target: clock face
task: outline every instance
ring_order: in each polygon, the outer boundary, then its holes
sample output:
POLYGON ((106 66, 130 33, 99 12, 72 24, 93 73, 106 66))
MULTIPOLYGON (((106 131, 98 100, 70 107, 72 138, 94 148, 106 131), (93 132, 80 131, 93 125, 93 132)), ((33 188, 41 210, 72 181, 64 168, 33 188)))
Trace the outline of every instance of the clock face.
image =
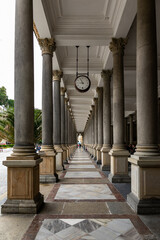
POLYGON ((90 79, 86 76, 78 76, 75 80, 75 86, 77 90, 81 92, 85 92, 89 90, 91 84, 90 79))

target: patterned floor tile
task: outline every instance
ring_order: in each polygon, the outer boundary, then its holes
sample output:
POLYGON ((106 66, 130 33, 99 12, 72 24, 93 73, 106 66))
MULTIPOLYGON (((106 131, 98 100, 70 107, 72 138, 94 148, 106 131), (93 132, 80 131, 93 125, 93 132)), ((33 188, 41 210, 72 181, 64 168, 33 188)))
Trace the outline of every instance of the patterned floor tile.
POLYGON ((54 234, 60 238, 60 239, 67 240, 74 240, 78 239, 77 240, 81 238, 79 237, 85 236, 86 233, 77 228, 76 228, 72 226, 68 228, 59 232, 56 234, 54 234))
POLYGON ((92 240, 142 240, 143 238, 136 230, 132 223, 129 219, 84 219, 61 219, 57 220, 49 219, 45 219, 43 222, 41 227, 35 239, 36 240, 92 240), (53 225, 57 227, 56 234, 52 229, 53 225), (50 230, 46 229, 46 224, 47 222, 47 227, 51 229, 50 230))
POLYGON ((102 177, 99 172, 67 172, 65 176, 63 177, 66 178, 102 178, 102 177))
POLYGON ((82 200, 87 199, 91 200, 108 199, 116 199, 114 195, 112 193, 107 184, 73 184, 75 185, 69 184, 62 184, 59 189, 55 197, 55 199, 73 199, 82 200))

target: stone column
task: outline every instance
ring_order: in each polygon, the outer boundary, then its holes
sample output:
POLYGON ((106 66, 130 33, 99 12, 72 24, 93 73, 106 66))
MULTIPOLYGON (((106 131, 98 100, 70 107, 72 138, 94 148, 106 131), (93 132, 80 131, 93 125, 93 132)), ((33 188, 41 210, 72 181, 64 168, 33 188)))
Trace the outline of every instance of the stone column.
POLYGON ((129 117, 129 122, 130 130, 129 139, 130 137, 129 142, 131 144, 133 144, 133 114, 130 114, 129 117))
POLYGON ((61 146, 61 109, 60 92, 60 82, 63 75, 64 74, 60 71, 56 70, 54 71, 53 72, 53 140, 54 148, 57 154, 56 157, 56 169, 59 170, 63 170, 63 150, 61 146))
POLYGON ((95 138, 94 153, 94 160, 97 160, 96 147, 97 149, 98 141, 98 98, 94 98, 95 108, 94 122, 94 126, 95 138))
POLYGON ((113 146, 109 154, 111 155, 111 172, 109 175, 109 180, 112 182, 128 182, 130 181, 130 177, 128 175, 128 159, 129 153, 126 149, 124 143, 124 71, 123 62, 124 48, 126 43, 124 39, 120 38, 121 39, 112 39, 112 41, 110 44, 110 50, 112 51, 113 55, 113 142, 114 140, 113 146))
POLYGON ((98 87, 97 89, 98 97, 98 139, 97 154, 97 164, 101 164, 101 152, 100 152, 103 145, 103 89, 102 87, 98 87))
POLYGON ((124 142, 127 146, 128 145, 127 136, 127 117, 125 117, 124 120, 124 142))
POLYGON ((43 61, 42 83, 42 146, 41 150, 40 155, 43 159, 43 161, 40 165, 40 182, 44 183, 49 182, 55 182, 58 180, 58 176, 56 173, 56 168, 55 153, 53 147, 53 109, 52 88, 52 63, 53 51, 55 51, 55 43, 53 39, 49 39, 45 38, 46 39, 39 39, 39 43, 42 51, 43 61))
POLYGON ((65 140, 66 154, 66 163, 68 163, 67 158, 68 160, 68 156, 67 154, 68 150, 67 152, 68 146, 68 100, 69 102, 68 98, 65 98, 65 140))
POLYGON ((129 158, 129 162, 131 162, 131 180, 132 178, 131 187, 131 192, 128 196, 127 201, 138 214, 149 214, 160 213, 160 154, 158 150, 157 137, 157 116, 158 112, 157 105, 158 101, 157 92, 157 55, 156 22, 155 0, 137 0, 137 52, 137 101, 137 146, 136 153, 129 158))
POLYGON ((2 213, 36 213, 43 203, 43 196, 39 192, 39 165, 42 160, 36 153, 34 143, 34 78, 33 55, 33 4, 32 0, 17 0, 16 3, 15 36, 15 110, 15 143, 13 151, 13 154, 5 160, 2 164, 8 167, 8 174, 7 179, 8 183, 7 198, 6 202, 2 206, 2 213))
POLYGON ((64 98, 66 90, 65 88, 61 88, 61 144, 63 151, 63 163, 66 163, 67 158, 67 154, 66 152, 67 150, 65 144, 65 102, 64 98))
POLYGON ((110 170, 110 157, 109 152, 111 149, 111 99, 110 88, 110 84, 111 80, 112 72, 111 70, 103 70, 101 74, 101 76, 103 80, 103 146, 101 150, 102 154, 101 152, 102 164, 101 169, 105 171, 110 170))
POLYGON ((95 126, 95 122, 94 124, 95 118, 95 105, 92 105, 92 158, 94 158, 94 153, 95 139, 95 127, 94 129, 95 126))

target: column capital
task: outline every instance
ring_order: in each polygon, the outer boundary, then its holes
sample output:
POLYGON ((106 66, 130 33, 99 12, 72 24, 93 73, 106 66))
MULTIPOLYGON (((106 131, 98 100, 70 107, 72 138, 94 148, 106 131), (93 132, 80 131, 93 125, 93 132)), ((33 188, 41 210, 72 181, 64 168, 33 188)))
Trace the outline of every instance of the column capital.
POLYGON ((98 102, 98 98, 95 98, 93 99, 95 104, 98 102))
POLYGON ((62 87, 61 87, 60 91, 61 90, 60 92, 62 96, 64 96, 66 91, 66 88, 62 87))
POLYGON ((53 70, 53 81, 61 81, 61 79, 63 76, 63 72, 59 70, 53 70))
POLYGON ((95 105, 91 105, 92 109, 92 111, 94 111, 95 105))
POLYGON ((70 100, 66 97, 67 98, 64 98, 65 103, 67 104, 69 101, 70 100))
POLYGON ((46 38, 43 39, 39 38, 38 40, 40 47, 42 51, 42 55, 47 54, 53 55, 53 53, 56 49, 56 44, 53 38, 50 39, 46 38))
POLYGON ((113 72, 113 70, 102 70, 101 75, 101 76, 103 79, 104 80, 109 80, 110 82, 113 72))
POLYGON ((97 93, 101 93, 99 92, 104 88, 102 87, 97 87, 96 89, 97 93))
POLYGON ((109 47, 111 52, 113 52, 113 54, 119 53, 124 54, 124 50, 125 46, 127 43, 127 39, 121 38, 116 39, 118 38, 112 38, 112 42, 111 40, 109 47))

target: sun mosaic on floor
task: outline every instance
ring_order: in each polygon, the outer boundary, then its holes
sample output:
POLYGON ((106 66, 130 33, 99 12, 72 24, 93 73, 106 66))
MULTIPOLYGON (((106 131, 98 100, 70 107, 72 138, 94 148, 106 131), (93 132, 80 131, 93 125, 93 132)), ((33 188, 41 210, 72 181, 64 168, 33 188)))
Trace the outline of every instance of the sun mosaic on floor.
POLYGON ((46 200, 46 204, 42 212, 36 216, 22 240, 132 240, 155 239, 151 233, 136 214, 129 207, 121 195, 101 172, 102 171, 94 166, 96 166, 94 161, 90 159, 88 153, 79 149, 77 149, 74 156, 70 160, 68 166, 61 176, 60 182, 54 185, 46 200))

